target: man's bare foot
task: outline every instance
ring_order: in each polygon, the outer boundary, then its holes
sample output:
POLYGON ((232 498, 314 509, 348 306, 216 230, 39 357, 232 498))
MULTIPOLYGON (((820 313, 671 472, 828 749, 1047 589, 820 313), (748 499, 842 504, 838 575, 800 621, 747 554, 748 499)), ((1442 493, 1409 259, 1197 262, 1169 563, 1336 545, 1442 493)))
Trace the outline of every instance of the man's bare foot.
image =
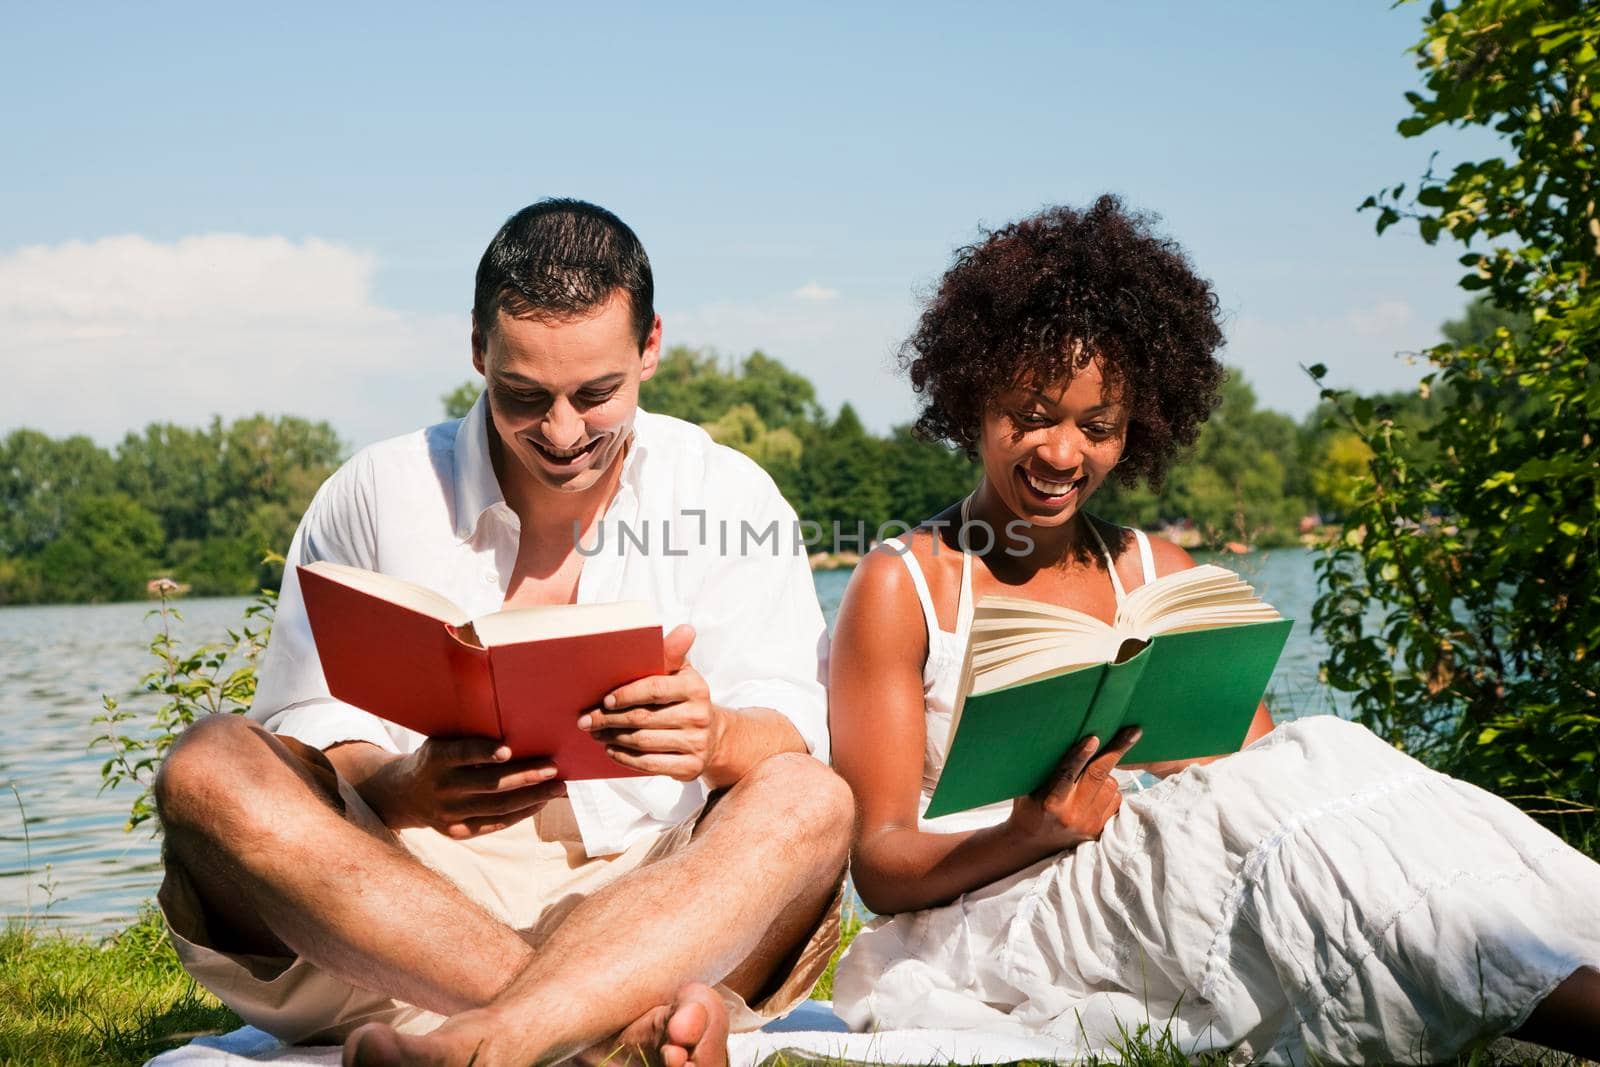
POLYGON ((667 1021, 665 1035, 660 1047, 660 1056, 664 1067, 727 1067, 728 1012, 720 996, 708 986, 693 982, 680 988, 667 1021))
POLYGON ((681 988, 673 1003, 651 1009, 613 1038, 595 1045, 581 1053, 574 1061, 584 1067, 725 1067, 728 1024, 726 1009, 717 993, 700 984, 688 984, 681 988))
MULTIPOLYGON (((343 1067, 394 1067, 420 1065, 427 1067, 518 1067, 550 1057, 521 1044, 510 1048, 505 1040, 515 1029, 486 1009, 456 1015, 430 1034, 401 1035, 384 1023, 371 1023, 354 1030, 343 1044, 343 1067)), ((582 1063, 607 1063, 614 1067, 639 1063, 639 1059, 666 1067, 727 1067, 728 1014, 719 994, 706 985, 692 982, 680 988, 672 1004, 648 1012, 612 1041, 596 1046, 579 1056, 582 1063)))

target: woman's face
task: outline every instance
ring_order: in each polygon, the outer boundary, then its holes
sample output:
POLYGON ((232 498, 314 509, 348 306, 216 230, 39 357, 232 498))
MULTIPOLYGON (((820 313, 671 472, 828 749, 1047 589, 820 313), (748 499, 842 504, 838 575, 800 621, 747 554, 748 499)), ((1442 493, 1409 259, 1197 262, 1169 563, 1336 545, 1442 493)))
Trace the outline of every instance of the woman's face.
POLYGON ((1093 360, 1070 379, 1046 384, 1025 381, 997 395, 988 408, 980 430, 978 452, 988 484, 999 499, 1016 516, 1035 525, 1047 527, 1063 526, 1101 485, 1122 454, 1127 430, 1127 409, 1120 396, 1105 385, 1099 360, 1093 360))

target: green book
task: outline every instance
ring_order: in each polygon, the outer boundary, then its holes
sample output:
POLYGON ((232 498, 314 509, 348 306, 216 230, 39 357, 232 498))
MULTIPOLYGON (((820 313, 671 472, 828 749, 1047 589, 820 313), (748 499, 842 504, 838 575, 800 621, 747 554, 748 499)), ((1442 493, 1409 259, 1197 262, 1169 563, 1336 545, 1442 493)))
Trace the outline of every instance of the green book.
POLYGON ((1126 598, 1113 625, 1061 606, 1005 597, 984 597, 977 605, 943 770, 925 815, 931 818, 1023 795, 1043 786, 1073 743, 1092 733, 1105 745, 1122 726, 1141 726, 1143 734, 1122 763, 1157 762, 1231 753, 1242 745, 1292 626, 1239 577, 1221 567, 1206 565, 1174 573, 1140 587, 1126 598))

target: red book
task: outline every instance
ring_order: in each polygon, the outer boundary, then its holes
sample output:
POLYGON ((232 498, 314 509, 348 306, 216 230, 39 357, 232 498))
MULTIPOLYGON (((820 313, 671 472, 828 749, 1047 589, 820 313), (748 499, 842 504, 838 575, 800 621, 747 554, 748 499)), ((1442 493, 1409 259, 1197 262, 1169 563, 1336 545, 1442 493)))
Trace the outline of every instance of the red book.
POLYGON ((505 740, 515 757, 553 757, 561 780, 630 777, 642 774, 610 760, 601 744, 576 726, 576 719, 614 689, 641 678, 664 673, 663 634, 651 605, 638 601, 509 609, 473 620, 441 594, 388 575, 327 562, 298 566, 302 595, 329 690, 334 697, 431 737, 491 737, 505 740))

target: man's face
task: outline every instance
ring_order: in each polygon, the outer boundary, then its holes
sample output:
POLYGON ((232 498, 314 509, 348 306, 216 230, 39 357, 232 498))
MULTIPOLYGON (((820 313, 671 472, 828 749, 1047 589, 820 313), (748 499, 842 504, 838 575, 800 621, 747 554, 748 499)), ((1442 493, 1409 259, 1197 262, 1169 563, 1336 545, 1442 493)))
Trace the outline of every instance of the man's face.
POLYGON ((579 317, 563 319, 516 318, 499 311, 494 328, 486 333, 475 325, 472 339, 475 367, 485 376, 488 406, 504 457, 516 465, 503 467, 502 477, 525 478, 535 486, 562 492, 582 493, 602 480, 622 454, 632 431, 640 383, 654 374, 659 356, 661 324, 658 317, 642 353, 635 338, 629 298, 619 289, 604 305, 579 317))

